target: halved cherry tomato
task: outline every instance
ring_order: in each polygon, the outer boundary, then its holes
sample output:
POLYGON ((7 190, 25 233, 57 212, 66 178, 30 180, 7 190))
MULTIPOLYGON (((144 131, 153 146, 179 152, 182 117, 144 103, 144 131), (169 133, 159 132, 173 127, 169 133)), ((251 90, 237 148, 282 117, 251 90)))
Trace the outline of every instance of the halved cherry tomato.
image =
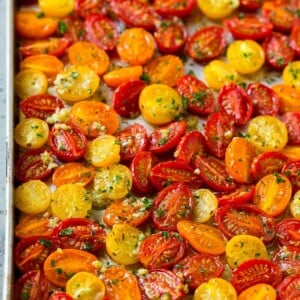
POLYGON ((139 251, 139 260, 141 264, 150 270, 161 268, 166 268, 174 266, 179 261, 183 258, 187 246, 185 241, 177 232, 167 231, 162 231, 160 232, 154 233, 149 236, 142 241, 139 251))
POLYGON ((204 134, 206 139, 206 143, 211 153, 220 158, 225 156, 226 149, 235 134, 236 130, 234 126, 232 121, 225 115, 220 112, 216 112, 209 115, 209 116, 206 122, 204 130, 204 134))
POLYGON ((278 265, 283 273, 284 276, 289 276, 293 275, 298 274, 300 275, 300 263, 299 259, 300 253, 300 247, 285 246, 283 247, 282 247, 275 253, 273 257, 273 261, 278 265))
POLYGON ((77 13, 81 18, 85 18, 90 14, 96 14, 105 15, 108 13, 108 9, 107 4, 105 0, 76 0, 75 5, 75 10, 77 13))
POLYGON ((64 248, 73 249, 84 250, 92 253, 96 253, 104 247, 105 239, 106 234, 103 228, 98 225, 97 223, 87 219, 79 218, 68 218, 58 223, 54 229, 53 234, 56 238, 57 244, 59 248, 66 249, 64 248))
POLYGON ((188 284, 189 288, 193 290, 197 288, 201 284, 208 281, 210 279, 218 277, 223 273, 224 269, 224 264, 219 257, 213 256, 208 254, 201 253, 197 254, 192 254, 188 255, 174 266, 172 271, 177 275, 182 276, 184 281, 188 284))
POLYGON ((244 39, 261 40, 267 37, 271 34, 273 27, 272 23, 260 17, 252 15, 248 15, 246 16, 242 15, 242 17, 237 16, 224 20, 224 24, 229 30, 231 32, 235 39, 244 39))
POLYGON ((66 16, 71 13, 74 8, 75 0, 39 0, 38 3, 40 8, 47 16, 56 17, 62 17, 66 16))
POLYGON ((249 84, 246 91, 252 100, 253 106, 253 114, 256 115, 269 115, 274 116, 278 113, 279 109, 280 101, 279 97, 276 92, 269 87, 261 83, 251 83, 253 84, 249 84))
POLYGON ((153 4, 154 8, 160 15, 165 16, 172 16, 185 17, 189 15, 196 5, 196 1, 194 0, 187 0, 189 1, 182 0, 178 1, 174 0, 165 1, 161 0, 155 0, 153 4))
POLYGON ((294 56, 295 54, 293 49, 290 45, 290 38, 282 34, 274 32, 270 36, 266 38, 263 44, 263 46, 265 53, 266 57, 266 61, 271 68, 278 70, 283 70, 292 60, 293 62, 294 56))
POLYGON ((300 225, 300 220, 292 218, 288 218, 283 220, 277 224, 276 229, 276 235, 278 239, 280 244, 289 247, 296 247, 300 250, 300 237, 299 233, 300 225))
POLYGON ((221 55, 225 49, 226 46, 225 33, 223 28, 218 26, 208 26, 200 29, 196 31, 193 35, 189 37, 187 48, 188 55, 198 62, 201 62, 213 59, 221 55))
POLYGON ((74 127, 61 123, 63 124, 55 124, 52 128, 50 133, 49 140, 50 146, 52 150, 58 158, 64 161, 74 161, 83 156, 86 150, 87 146, 87 140, 84 134, 80 132, 74 127))
POLYGON ((300 189, 300 160, 299 158, 296 160, 288 161, 284 164, 281 172, 286 176, 292 185, 293 191, 294 192, 300 189))
POLYGON ((84 27, 86 34, 86 39, 91 42, 95 44, 102 49, 106 51, 110 51, 114 49, 117 44, 118 39, 119 35, 117 30, 116 25, 111 19, 105 16, 99 14, 93 13, 95 14, 89 14, 86 18, 84 22, 84 27))
POLYGON ((296 61, 293 61, 288 64, 284 69, 282 75, 282 77, 283 83, 294 86, 299 89, 300 87, 300 60, 296 61))
POLYGON ((280 119, 283 121, 287 128, 288 134, 288 144, 296 145, 300 145, 300 112, 286 112, 280 116, 280 119))
POLYGON ((106 295, 109 299, 122 300, 131 298, 137 300, 141 300, 141 293, 138 284, 137 278, 133 275, 131 271, 125 269, 124 267, 113 266, 108 268, 105 272, 101 274, 101 279, 104 281, 106 290, 106 295))
POLYGON ((175 17, 171 18, 156 22, 155 32, 154 33, 154 37, 158 48, 160 52, 169 54, 178 52, 183 48, 187 38, 187 30, 186 26, 180 18, 175 17))
POLYGON ((186 239, 193 248, 199 252, 214 255, 222 255, 225 251, 225 241, 224 241, 220 231, 216 228, 211 225, 204 224, 188 220, 182 220, 177 223, 177 229, 180 234, 186 239))
POLYGON ((196 173, 205 184, 216 191, 223 192, 227 192, 231 191, 235 189, 236 185, 233 180, 229 175, 226 170, 225 164, 220 160, 212 156, 201 156, 199 155, 195 158, 194 165, 197 170, 196 173))
POLYGON ((238 300, 257 300, 261 299, 262 300, 276 300, 277 298, 277 293, 275 289, 271 285, 264 283, 260 283, 252 286, 243 291, 238 297, 238 300))
POLYGON ((290 203, 290 211, 292 215, 295 219, 300 219, 300 190, 297 190, 294 194, 290 203))
POLYGON ((131 160, 141 151, 147 150, 146 149, 148 145, 148 138, 146 129, 143 125, 136 123, 135 123, 131 125, 118 132, 117 136, 116 137, 118 141, 120 141, 121 150, 120 151, 121 160, 126 161, 131 160))
POLYGON ((211 90, 201 80, 194 76, 189 75, 185 75, 180 77, 177 83, 177 89, 180 94, 187 102, 187 109, 193 113, 199 115, 205 115, 214 112, 214 105, 215 99, 213 94, 211 90))
POLYGON ((277 288, 278 294, 277 294, 280 300, 289 300, 296 299, 300 297, 300 292, 298 288, 298 287, 300 283, 300 275, 295 275, 293 276, 287 277, 279 284, 277 288))
POLYGON ((73 300, 73 298, 71 296, 64 292, 60 291, 54 291, 56 292, 52 293, 48 300, 73 300))
POLYGON ((127 26, 132 27, 140 27, 149 30, 153 29, 155 26, 155 22, 159 17, 151 7, 146 3, 140 0, 113 0, 110 4, 113 11, 127 26))
POLYGON ((16 32, 22 37, 30 39, 41 39, 46 38, 54 34, 57 29, 58 25, 58 21, 55 19, 47 17, 39 17, 39 12, 29 11, 17 11, 15 18, 15 24, 16 32))
POLYGON ((134 118, 140 114, 139 103, 139 96, 142 90, 146 87, 146 83, 143 81, 138 79, 136 80, 130 80, 125 82, 118 86, 114 92, 112 102, 112 106, 119 115, 126 118, 134 118))
POLYGON ((219 206, 230 205, 240 204, 244 204, 250 201, 254 195, 255 187, 254 185, 246 186, 248 185, 239 185, 233 192, 224 194, 218 194, 217 197, 219 205, 219 206))
POLYGON ((298 160, 300 157, 300 148, 299 146, 287 145, 282 151, 281 149, 281 153, 282 153, 290 159, 293 160, 298 160))
POLYGON ((232 275, 231 282, 234 287, 239 294, 244 290, 256 284, 261 283, 265 283, 274 286, 278 285, 282 279, 282 273, 277 264, 265 259, 249 259, 241 264, 235 269, 233 270, 232 275))
POLYGON ((279 113, 282 113, 290 111, 295 111, 300 112, 300 105, 298 100, 300 96, 300 89, 290 85, 284 84, 277 84, 272 86, 272 88, 278 95, 280 99, 280 102, 279 113))
POLYGON ((20 270, 24 273, 29 271, 39 269, 40 271, 43 267, 44 262, 49 254, 56 248, 56 243, 54 237, 46 237, 42 235, 40 236, 33 236, 26 238, 20 240, 16 245, 14 251, 14 259, 15 263, 20 270))
POLYGON ((156 270, 152 270, 146 274, 138 277, 139 286, 144 299, 161 299, 164 295, 168 295, 169 299, 174 300, 180 300, 185 295, 184 286, 183 282, 180 277, 176 275, 170 271, 165 269, 158 269, 156 270))
POLYGON ((240 0, 240 4, 239 8, 243 10, 250 11, 254 11, 261 7, 262 3, 262 0, 240 0))
POLYGON ((194 199, 190 189, 183 183, 173 183, 160 191, 155 198, 153 203, 152 214, 152 218, 155 228, 159 230, 174 231, 178 228, 176 226, 179 221, 185 219, 191 219, 193 215, 194 199))
POLYGON ((45 120, 53 114, 54 114, 56 110, 63 108, 64 108, 64 104, 63 103, 59 98, 54 96, 50 94, 36 94, 38 95, 33 95, 26 98, 22 100, 19 104, 20 108, 24 114, 27 118, 37 118, 47 121, 45 120))
POLYGON ((218 208, 215 214, 215 220, 218 226, 221 231, 227 238, 231 238, 236 235, 241 234, 247 234, 255 236, 261 238, 265 242, 270 242, 273 238, 275 234, 275 222, 273 218, 267 217, 265 213, 260 209, 253 205, 246 204, 242 205, 236 204, 229 204, 218 208))
POLYGON ((290 37, 290 45, 294 50, 298 57, 300 56, 300 20, 298 19, 299 20, 294 20, 294 21, 291 34, 290 37))
POLYGON ((181 138, 184 134, 186 130, 187 125, 185 121, 176 121, 167 125, 155 128, 149 137, 149 150, 152 152, 157 154, 167 152, 175 148, 178 144, 181 138))
POLYGON ((44 271, 47 279, 52 283, 60 287, 65 287, 66 284, 71 275, 78 272, 83 271, 89 272, 93 274, 97 274, 97 269, 95 266, 95 262, 97 262, 97 257, 85 251, 74 249, 58 249, 50 254, 46 259, 44 263, 44 271))

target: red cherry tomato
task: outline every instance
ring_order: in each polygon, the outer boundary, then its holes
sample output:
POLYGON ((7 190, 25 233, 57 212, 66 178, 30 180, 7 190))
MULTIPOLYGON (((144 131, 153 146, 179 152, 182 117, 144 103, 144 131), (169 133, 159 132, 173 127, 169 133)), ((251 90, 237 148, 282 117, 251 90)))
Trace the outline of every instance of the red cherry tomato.
POLYGON ((118 37, 119 35, 117 30, 116 25, 112 20, 105 16, 98 14, 89 14, 86 18, 84 22, 84 28, 86 32, 86 39, 91 42, 95 44, 102 49, 106 51, 110 51, 114 49, 118 41, 118 37))
POLYGON ((233 180, 228 174, 225 166, 224 162, 212 156, 202 156, 198 155, 195 159, 194 164, 195 168, 197 168, 199 172, 199 176, 202 181, 209 187, 216 191, 223 192, 227 192, 235 190, 236 185, 233 180))
POLYGON ((50 146, 55 155, 62 161, 75 161, 83 156, 87 146, 87 140, 84 134, 80 132, 74 127, 64 124, 55 124, 52 128, 50 133, 49 140, 50 146))
POLYGON ((71 218, 61 221, 54 229, 53 235, 56 237, 58 246, 61 248, 66 249, 64 248, 73 249, 84 250, 92 253, 96 253, 103 248, 105 241, 105 237, 106 235, 104 229, 97 224, 97 223, 87 219, 79 218, 71 218))
POLYGON ((300 20, 298 19, 296 20, 294 20, 294 21, 291 34, 290 37, 290 44, 292 48, 293 48, 299 58, 300 56, 300 20))
POLYGON ((253 114, 256 115, 267 115, 276 116, 279 110, 280 100, 280 99, 276 92, 272 89, 265 85, 261 83, 254 83, 247 86, 247 93, 250 97, 252 99, 253 105, 253 114))
POLYGON ((288 178, 292 185, 294 194, 299 188, 300 190, 300 160, 294 160, 292 161, 287 161, 283 166, 281 173, 285 175, 288 178))
POLYGON ((53 293, 52 293, 49 299, 47 300, 73 300, 73 298, 66 293, 65 292, 57 291, 53 293))
POLYGON ((273 238, 275 234, 275 223, 274 219, 266 216, 264 212, 255 206, 246 204, 242 205, 230 204, 225 206, 221 206, 215 213, 215 220, 219 228, 225 236, 229 239, 236 235, 243 234, 247 234, 255 236, 261 238, 265 242, 270 242, 273 238))
POLYGON ((59 21, 58 32, 59 35, 64 37, 65 39, 69 40, 70 43, 75 43, 86 39, 86 32, 85 32, 83 20, 76 15, 75 14, 71 14, 59 21))
POLYGON ((190 37, 188 41, 187 48, 188 55, 196 61, 201 62, 214 59, 222 54, 226 46, 225 33, 223 28, 218 26, 206 26, 208 27, 203 27, 197 31, 190 37))
POLYGON ((299 299, 300 297, 300 291, 298 287, 299 287, 300 283, 300 274, 288 277, 287 277, 277 286, 278 298, 280 300, 290 300, 299 299))
POLYGON ((225 156, 226 149, 235 134, 236 129, 235 128, 232 121, 225 115, 220 112, 215 112, 210 115, 207 120, 204 130, 204 134, 206 138, 206 143, 211 153, 220 158, 225 156))
POLYGON ((277 264, 268 260, 264 259, 249 259, 241 264, 235 269, 233 270, 231 280, 232 285, 233 285, 238 293, 239 293, 251 286, 260 283, 265 283, 274 286, 278 285, 282 279, 282 273, 280 269, 277 264))
POLYGON ((118 87, 114 92, 113 96, 112 105, 116 112, 121 116, 125 118, 134 118, 140 114, 139 103, 139 96, 142 90, 146 87, 146 83, 141 80, 131 80, 126 82, 125 82, 118 87))
POLYGON ((300 247, 300 220, 291 218, 289 219, 285 219, 277 224, 276 229, 276 235, 280 244, 289 247, 297 247, 299 251, 300 247))
POLYGON ((287 128, 288 134, 288 143, 291 144, 296 145, 300 145, 300 112, 296 112, 290 111, 292 112, 287 112, 281 115, 280 118, 285 124, 287 128))
POLYGON ((138 254, 140 263, 147 268, 151 270, 161 268, 166 268, 174 266, 178 261, 182 259, 185 253, 186 247, 186 243, 182 237, 176 232, 163 231, 152 234, 142 241, 138 254))
POLYGON ((290 38, 282 34, 274 32, 274 33, 267 38, 266 39, 263 44, 264 52, 265 50, 266 61, 270 67, 277 70, 281 70, 285 68, 294 58, 294 54, 295 54, 293 49, 290 45, 290 38))
POLYGON ((108 9, 107 4, 105 0, 76 0, 75 5, 75 10, 78 15, 83 18, 85 18, 90 14, 96 14, 105 15, 108 13, 108 9))
POLYGON ((54 96, 50 94, 36 94, 38 95, 33 95, 26 98, 19 103, 21 111, 22 111, 27 118, 39 118, 43 120, 45 120, 53 114, 58 109, 60 109, 64 107, 63 103, 59 98, 54 96))
POLYGON ((131 125, 130 125, 118 133, 116 137, 120 142, 121 148, 120 152, 121 160, 126 161, 131 160, 140 152, 146 150, 146 149, 148 145, 148 138, 146 129, 143 125, 136 123, 131 125))
POLYGON ((254 11, 261 7, 262 3, 262 0, 240 0, 240 4, 239 8, 243 10, 250 11, 254 11))
POLYGON ((152 152, 156 154, 161 153, 163 153, 171 150, 174 149, 179 142, 181 137, 185 134, 186 129, 187 125, 185 121, 176 121, 164 126, 158 127, 150 134, 149 139, 150 144, 149 149, 152 152))
POLYGON ((254 195, 255 187, 254 185, 247 186, 245 185, 241 185, 236 188, 233 192, 224 194, 217 195, 219 206, 222 206, 230 204, 231 205, 240 204, 244 204, 250 201, 254 195))
POLYGON ((220 111, 228 116, 237 125, 244 125, 250 120, 253 110, 253 105, 252 100, 247 94, 245 90, 241 87, 237 85, 232 83, 224 86, 221 90, 218 99, 218 104, 220 111))
POLYGON ((165 16, 172 16, 185 17, 189 15, 192 11, 196 5, 196 1, 194 0, 172 0, 168 1, 162 0, 155 0, 153 4, 154 8, 160 15, 165 16))
POLYGON ((207 87, 205 83, 198 79, 197 77, 189 75, 185 75, 180 77, 177 84, 177 89, 179 93, 187 102, 187 109, 193 113, 199 115, 205 115, 214 112, 214 105, 215 99, 213 94, 211 90, 207 87))
POLYGON ((191 219, 193 214, 192 214, 194 203, 194 199, 190 189, 183 183, 175 183, 166 187, 159 192, 154 200, 152 214, 152 218, 155 228, 159 230, 173 231, 177 231, 177 222, 183 219, 191 219))
POLYGON ((263 39, 270 35, 272 31, 273 27, 272 23, 260 17, 251 15, 246 16, 242 15, 242 17, 237 16, 224 20, 224 24, 232 34, 235 39, 250 39, 258 41, 263 39))

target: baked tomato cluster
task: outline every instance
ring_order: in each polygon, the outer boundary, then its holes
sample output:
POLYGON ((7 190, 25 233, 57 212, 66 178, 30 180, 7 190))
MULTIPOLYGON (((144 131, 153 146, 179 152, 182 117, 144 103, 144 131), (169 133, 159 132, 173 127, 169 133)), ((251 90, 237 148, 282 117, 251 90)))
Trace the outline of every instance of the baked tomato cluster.
POLYGON ((298 0, 167 0, 38 0, 23 0, 14 15, 18 57, 14 86, 19 115, 14 132, 16 158, 14 167, 16 220, 13 258, 15 267, 14 300, 125 300, 168 300, 193 299, 197 300, 296 299, 300 298, 300 83, 300 5, 298 0))

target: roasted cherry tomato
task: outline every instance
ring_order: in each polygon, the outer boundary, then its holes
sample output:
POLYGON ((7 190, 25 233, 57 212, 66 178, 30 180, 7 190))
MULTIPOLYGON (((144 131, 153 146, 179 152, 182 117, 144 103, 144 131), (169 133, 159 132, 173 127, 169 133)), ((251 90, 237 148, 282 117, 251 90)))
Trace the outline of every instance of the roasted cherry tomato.
POLYGON ((71 296, 64 292, 59 291, 55 291, 57 292, 52 293, 48 300, 73 300, 73 298, 71 296))
POLYGON ((120 152, 121 160, 126 161, 131 160, 141 151, 147 150, 146 149, 148 145, 148 137, 146 129, 143 125, 137 123, 133 123, 135 124, 130 125, 117 133, 117 139, 120 143, 121 148, 120 152))
POLYGON ((300 112, 286 112, 280 116, 280 119, 283 121, 287 128, 288 134, 288 144, 296 145, 300 145, 300 112))
POLYGON ((295 219, 300 219, 300 192, 298 189, 295 194, 294 194, 290 203, 290 211, 292 215, 295 219))
POLYGON ((285 84, 289 85, 294 86, 299 89, 300 87, 300 62, 299 60, 297 61, 293 61, 288 64, 284 69, 282 75, 282 79, 285 84))
POLYGON ((300 95, 300 89, 290 85, 284 84, 277 84, 272 86, 272 88, 278 95, 280 99, 279 113, 282 113, 290 111, 295 111, 300 112, 300 107, 298 99, 299 99, 300 95))
POLYGON ((294 21, 292 31, 290 37, 290 45, 294 50, 298 57, 300 57, 300 21, 299 19, 294 21))
POLYGON ((187 0, 189 1, 182 0, 178 1, 174 0, 168 1, 159 0, 155 0, 153 6, 154 4, 154 8, 160 15, 165 16, 172 16, 185 17, 189 15, 196 5, 196 1, 194 0, 187 0))
POLYGON ((83 156, 87 146, 87 140, 84 134, 80 132, 74 127, 64 124, 55 124, 52 128, 50 134, 49 140, 50 146, 53 152, 60 159, 64 161, 74 161, 83 156))
POLYGON ((286 176, 292 185, 293 189, 293 192, 297 191, 300 187, 300 162, 299 158, 296 160, 288 161, 284 164, 281 172, 286 176))
POLYGON ((112 101, 112 105, 116 112, 121 116, 127 118, 134 118, 140 114, 139 103, 139 96, 142 90, 146 87, 146 83, 141 80, 130 80, 125 82, 118 86, 114 92, 112 101))
POLYGON ((177 89, 180 94, 187 103, 187 109, 193 113, 199 115, 205 115, 214 112, 214 104, 215 100, 214 96, 212 92, 201 80, 194 76, 189 75, 185 75, 180 77, 177 83, 177 89))
POLYGON ((215 112, 210 115, 207 120, 204 130, 204 134, 206 138, 206 142, 209 149, 211 153, 220 158, 224 157, 226 149, 235 134, 235 128, 232 121, 228 117, 223 114, 219 112, 215 112))
POLYGON ((183 277, 184 282, 188 284, 189 288, 193 290, 197 288, 201 284, 213 278, 219 277, 223 272, 224 268, 224 264, 219 257, 214 256, 207 254, 200 253, 198 254, 192 254, 188 255, 176 264, 173 269, 173 273, 183 277))
POLYGON ((94 14, 89 14, 86 18, 84 22, 84 27, 86 34, 86 39, 91 42, 95 44, 102 49, 106 51, 110 51, 114 49, 118 41, 119 34, 117 30, 116 25, 111 19, 105 16, 96 13, 94 14))
POLYGON ((75 10, 77 13, 81 18, 85 18, 90 14, 96 14, 105 15, 108 13, 108 9, 107 4, 105 0, 76 0, 75 5, 75 10))
POLYGON ((103 248, 105 240, 106 235, 104 229, 97 224, 97 223, 87 219, 79 218, 69 218, 62 221, 55 227, 53 233, 56 238, 58 247, 65 249, 65 248, 72 249, 84 250, 92 253, 96 253, 103 248))
POLYGON ((282 279, 282 273, 278 265, 268 260, 264 259, 249 259, 241 264, 235 269, 233 270, 231 280, 232 285, 233 285, 238 293, 239 293, 248 288, 256 284, 261 283, 265 283, 274 286, 278 285, 282 279))
POLYGON ((257 16, 250 15, 244 16, 246 15, 238 16, 232 17, 228 19, 224 20, 224 24, 229 30, 236 39, 242 39, 261 40, 269 36, 272 32, 273 27, 272 23, 262 18, 257 16))
POLYGON ((218 194, 217 197, 219 205, 222 206, 227 205, 244 204, 250 201, 252 198, 254 194, 255 189, 254 185, 248 185, 250 186, 244 185, 239 185, 233 192, 229 193, 218 194))
POLYGON ((278 296, 280 300, 287 300, 298 299, 296 298, 300 297, 300 292, 297 288, 300 282, 300 275, 293 275, 295 276, 286 277, 277 287, 277 292, 278 292, 277 296, 278 296))
POLYGON ((227 238, 231 238, 236 235, 241 234, 247 234, 255 236, 261 238, 265 242, 270 242, 273 238, 275 234, 275 223, 274 219, 266 216, 264 212, 260 209, 252 205, 245 204, 245 205, 230 204, 218 208, 215 214, 215 220, 218 226, 218 227, 227 238))
POLYGON ((277 299, 277 293, 275 289, 275 288, 268 284, 264 283, 258 283, 246 289, 241 293, 239 294, 238 299, 239 300, 244 300, 257 299, 257 300, 260 298, 262 299, 275 300, 277 299))
POLYGON ((74 8, 75 0, 39 0, 38 3, 40 8, 47 16, 56 17, 62 17, 66 16, 71 13, 74 8))
POLYGON ((300 220, 291 218, 287 219, 285 219, 278 223, 276 227, 276 235, 281 245, 289 247, 295 247, 300 248, 300 238, 299 234, 300 224, 300 220))
POLYGON ((213 59, 221 55, 225 49, 226 46, 225 33, 223 28, 218 26, 207 26, 209 27, 204 27, 195 32, 192 36, 189 37, 187 48, 188 55, 197 61, 201 62, 213 59))
POLYGON ((220 160, 212 156, 201 156, 199 155, 195 158, 194 165, 197 170, 196 173, 205 184, 216 191, 223 192, 227 192, 231 191, 235 189, 236 185, 233 180, 229 175, 226 170, 225 164, 220 160))
POLYGON ((286 247, 282 247, 274 254, 273 259, 273 261, 278 265, 283 273, 284 276, 289 276, 297 274, 300 274, 300 263, 299 261, 300 249, 299 247, 295 247, 289 246, 290 247, 284 246, 286 247))
POLYGON ((261 7, 262 3, 262 0, 240 0, 240 4, 239 8, 243 10, 250 11, 254 11, 261 7))
POLYGON ((140 247, 139 252, 139 260, 142 265, 151 270, 151 269, 166 268, 174 266, 176 263, 182 259, 185 253, 186 247, 186 243, 182 237, 176 232, 168 231, 163 231, 152 234, 143 240, 140 247))
POLYGON ((203 13, 206 16, 212 19, 222 19, 226 17, 232 13, 239 5, 239 1, 237 0, 230 1, 226 0, 223 0, 216 2, 213 0, 197 0, 197 3, 200 9, 203 13))

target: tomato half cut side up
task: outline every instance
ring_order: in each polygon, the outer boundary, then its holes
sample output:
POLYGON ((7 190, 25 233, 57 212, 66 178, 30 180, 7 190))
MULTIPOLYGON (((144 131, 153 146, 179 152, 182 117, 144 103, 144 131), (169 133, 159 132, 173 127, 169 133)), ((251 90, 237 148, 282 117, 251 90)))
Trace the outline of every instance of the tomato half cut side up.
POLYGON ((59 291, 55 291, 55 292, 51 294, 50 298, 47 300, 73 300, 73 298, 71 296, 64 292, 59 291))
POLYGON ((296 275, 288 277, 287 277, 279 284, 277 288, 279 300, 289 300, 296 299, 300 297, 300 292, 298 286, 299 288, 300 282, 300 275, 296 275))
POLYGON ((247 234, 255 236, 262 239, 266 243, 271 242, 275 235, 275 222, 274 218, 267 217, 264 212, 255 206, 250 204, 245 204, 241 205, 237 204, 229 204, 218 208, 215 213, 215 220, 219 229, 226 237, 230 239, 236 235, 243 234, 247 234))
POLYGON ((300 160, 290 160, 292 161, 288 161, 284 164, 281 172, 286 176, 291 183, 292 184, 293 192, 295 193, 300 187, 300 175, 299 177, 300 171, 300 160))
POLYGON ((293 48, 299 58, 300 56, 300 20, 298 19, 296 20, 294 20, 292 31, 290 37, 290 44, 292 48, 293 48))
POLYGON ((287 128, 288 134, 288 143, 294 145, 300 145, 300 112, 292 111, 284 113, 280 116, 281 122, 282 120, 285 124, 287 128))
POLYGON ((76 0, 75 5, 75 10, 78 15, 82 18, 84 19, 90 14, 95 14, 105 15, 108 13, 108 9, 107 4, 105 0, 76 0))
POLYGON ((253 197, 255 189, 255 185, 239 185, 241 186, 237 186, 235 190, 230 193, 228 193, 218 194, 217 197, 219 206, 230 205, 241 204, 245 204, 250 201, 253 197))
POLYGON ((194 0, 187 0, 189 1, 183 0, 179 0, 181 1, 175 0, 168 1, 160 0, 155 0, 153 4, 154 8, 160 15, 165 17, 170 16, 186 17, 190 14, 196 5, 196 1, 194 0))
POLYGON ((289 218, 282 221, 277 224, 276 229, 276 235, 281 245, 289 247, 296 247, 300 250, 300 233, 299 235, 300 227, 300 220, 296 219, 289 218))
POLYGON ((140 113, 139 104, 139 96, 141 92, 146 86, 146 82, 139 80, 130 80, 123 83, 115 89, 112 101, 112 105, 116 112, 121 116, 125 118, 133 118, 137 117, 140 113))
POLYGON ((247 11, 251 11, 251 12, 256 10, 260 8, 262 4, 262 0, 240 0, 240 4, 239 8, 242 10, 247 11))

